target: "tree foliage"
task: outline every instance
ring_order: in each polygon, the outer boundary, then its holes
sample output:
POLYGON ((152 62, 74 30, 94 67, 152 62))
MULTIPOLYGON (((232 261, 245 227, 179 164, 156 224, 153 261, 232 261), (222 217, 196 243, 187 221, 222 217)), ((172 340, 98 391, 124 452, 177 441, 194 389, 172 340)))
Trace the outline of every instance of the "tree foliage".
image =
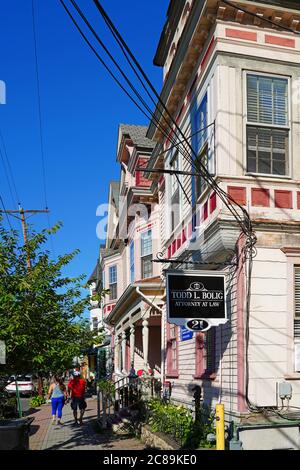
MULTIPOLYGON (((82 283, 84 276, 74 278, 62 275, 63 270, 74 258, 79 250, 60 256, 54 260, 45 248, 45 244, 50 234, 56 232, 62 224, 58 224, 52 229, 30 234, 25 247, 20 243, 18 232, 5 229, 0 219, 0 338, 6 342, 7 362, 7 369, 16 372, 36 371, 41 375, 46 372, 66 369, 70 366, 74 357, 80 355, 95 342, 95 336, 90 330, 87 320, 83 320, 83 312, 88 303, 88 297, 82 298, 82 283), (27 265, 30 258, 30 269, 27 265)), ((98 337, 96 341, 100 342, 98 337)))

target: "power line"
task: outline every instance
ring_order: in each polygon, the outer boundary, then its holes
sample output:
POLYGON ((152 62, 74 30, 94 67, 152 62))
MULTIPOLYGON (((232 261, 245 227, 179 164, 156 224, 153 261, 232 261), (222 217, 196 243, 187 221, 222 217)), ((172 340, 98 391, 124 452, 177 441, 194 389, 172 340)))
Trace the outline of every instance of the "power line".
MULTIPOLYGON (((189 154, 188 158, 184 156, 201 174, 209 186, 213 187, 223 202, 236 219, 245 234, 251 233, 251 221, 248 212, 220 187, 201 161, 195 161, 189 154), (236 210, 232 205, 228 203, 228 199, 230 200, 239 207, 244 215, 245 218, 243 222, 236 210), (246 227, 245 225, 245 221, 246 219, 246 227)), ((109 27, 115 34, 117 36, 119 45, 122 44, 129 56, 141 74, 156 97, 163 110, 167 113, 171 121, 181 136, 185 139, 185 135, 184 134, 165 105, 146 74, 126 43, 98 0, 93 0, 96 6, 104 20, 109 27)), ((198 158, 191 144, 187 140, 186 142, 195 159, 198 158)), ((128 56, 124 53, 124 49, 122 49, 124 54, 128 60, 128 56)), ((158 107, 159 113, 163 114, 161 110, 158 107)))
POLYGON ((8 214, 6 210, 2 196, 0 194, 0 199, 2 207, 3 207, 3 211, 0 211, 1 212, 5 213, 8 223, 10 227, 11 231, 13 231, 13 230, 10 220, 8 216, 8 214))
MULTIPOLYGON (((39 68, 38 57, 37 45, 35 13, 34 4, 34 0, 32 0, 32 24, 33 28, 34 48, 35 61, 36 77, 37 90, 38 104, 38 113, 39 125, 40 143, 41 157, 42 167, 42 180, 46 213, 47 221, 49 231, 51 225, 48 207, 47 195, 46 172, 45 158, 44 145, 43 128, 42 123, 41 98, 40 87, 39 68)), ((52 234, 50 234, 50 240, 52 251, 54 253, 54 247, 52 234)))
POLYGON ((11 186, 9 180, 8 174, 8 172, 12 183, 12 184, 16 198, 15 201, 13 195, 12 198, 16 204, 16 206, 21 203, 20 202, 20 198, 17 189, 12 169, 8 155, 6 146, 3 134, 0 128, 0 136, 2 143, 4 157, 3 156, 1 148, 0 149, 1 157, 3 162, 3 166, 5 167, 4 158, 5 156, 5 158, 8 170, 7 174, 6 168, 5 170, 7 177, 8 182, 10 189, 11 194, 12 196, 12 191, 11 186))
POLYGON ((35 61, 36 77, 37 90, 38 104, 38 115, 39 123, 40 145, 41 152, 42 168, 42 177, 44 193, 45 206, 48 208, 47 198, 46 177, 45 163, 44 148, 44 144, 42 124, 41 102, 40 89, 39 69, 38 58, 37 45, 36 32, 35 13, 34 4, 34 0, 32 0, 32 24, 33 28, 34 48, 35 61))

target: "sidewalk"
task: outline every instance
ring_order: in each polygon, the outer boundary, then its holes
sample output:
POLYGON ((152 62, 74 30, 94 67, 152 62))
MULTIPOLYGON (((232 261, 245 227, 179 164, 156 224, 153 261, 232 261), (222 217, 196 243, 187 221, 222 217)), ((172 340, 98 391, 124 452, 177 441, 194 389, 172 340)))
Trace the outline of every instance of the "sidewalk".
POLYGON ((61 426, 51 424, 51 405, 44 405, 28 416, 35 417, 31 426, 30 441, 30 450, 141 450, 145 448, 143 444, 138 439, 118 436, 108 432, 100 433, 95 432, 95 428, 97 413, 97 402, 96 398, 87 398, 87 408, 84 417, 82 426, 74 425, 73 413, 69 404, 63 408, 63 421, 65 424, 61 426))

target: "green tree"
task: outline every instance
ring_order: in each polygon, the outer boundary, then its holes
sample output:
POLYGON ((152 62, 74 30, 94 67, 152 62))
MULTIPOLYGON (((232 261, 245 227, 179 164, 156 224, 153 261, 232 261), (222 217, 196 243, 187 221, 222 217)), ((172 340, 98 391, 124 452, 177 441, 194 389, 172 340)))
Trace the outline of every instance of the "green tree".
POLYGON ((20 245, 18 232, 5 229, 0 218, 0 339, 5 340, 7 355, 7 371, 24 372, 32 370, 38 373, 40 380, 39 392, 42 393, 41 385, 44 374, 50 371, 64 370, 70 367, 73 358, 79 355, 96 342, 101 344, 101 334, 96 338, 94 333, 90 331, 88 320, 83 320, 83 312, 88 303, 88 297, 82 298, 82 282, 85 276, 80 276, 75 278, 64 276, 61 271, 71 262, 78 252, 77 250, 53 260, 44 246, 50 234, 56 232, 62 224, 57 224, 53 229, 29 234, 26 246, 20 245), (31 267, 27 268, 29 256, 31 267))

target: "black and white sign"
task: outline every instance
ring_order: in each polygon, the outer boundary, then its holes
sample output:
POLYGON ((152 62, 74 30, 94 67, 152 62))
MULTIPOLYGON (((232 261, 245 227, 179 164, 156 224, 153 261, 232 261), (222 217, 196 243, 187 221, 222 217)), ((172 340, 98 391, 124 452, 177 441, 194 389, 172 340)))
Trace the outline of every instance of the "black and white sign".
POLYGON ((168 322, 180 325, 184 325, 189 329, 193 331, 205 331, 211 326, 227 322, 226 301, 225 274, 217 272, 207 271, 196 272, 194 271, 180 271, 166 271, 167 298, 167 306, 168 322), (193 327, 189 320, 207 321, 203 325, 199 323, 193 327))

